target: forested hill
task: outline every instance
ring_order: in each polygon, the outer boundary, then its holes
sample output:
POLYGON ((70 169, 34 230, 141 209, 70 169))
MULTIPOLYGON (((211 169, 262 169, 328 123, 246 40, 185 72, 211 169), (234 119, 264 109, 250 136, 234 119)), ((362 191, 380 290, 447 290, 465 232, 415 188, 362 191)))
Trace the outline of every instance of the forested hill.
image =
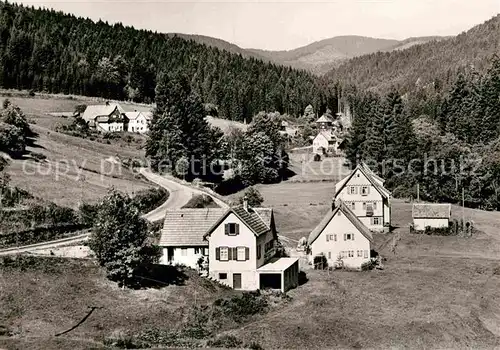
POLYGON ((403 91, 411 90, 415 87, 435 83, 439 85, 450 85, 455 79, 457 71, 473 66, 478 71, 482 71, 489 66, 489 61, 494 54, 500 54, 500 15, 497 16, 482 24, 474 27, 468 31, 457 36, 439 41, 433 41, 420 45, 416 45, 404 50, 398 50, 390 52, 380 52, 354 58, 328 73, 326 77, 331 81, 339 81, 345 83, 350 83, 364 89, 373 89, 381 91, 388 91, 391 86, 398 86, 403 91))
POLYGON ((124 26, 120 24, 110 25, 49 10, 43 10, 0 2, 0 86, 6 88, 29 89, 54 93, 76 94, 117 99, 129 99, 148 102, 154 99, 156 77, 161 73, 180 73, 190 77, 192 86, 200 95, 205 103, 213 103, 219 107, 219 114, 223 117, 235 120, 249 119, 260 110, 276 111, 298 115, 311 102, 317 110, 321 108, 325 100, 314 77, 308 73, 263 62, 253 58, 246 59, 239 55, 180 38, 124 26))

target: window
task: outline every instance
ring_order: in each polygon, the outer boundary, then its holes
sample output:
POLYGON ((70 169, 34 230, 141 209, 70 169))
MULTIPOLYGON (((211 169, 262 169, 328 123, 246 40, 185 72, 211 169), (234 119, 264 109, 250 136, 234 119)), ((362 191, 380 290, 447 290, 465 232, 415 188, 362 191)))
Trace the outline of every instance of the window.
POLYGON ((348 190, 348 193, 351 194, 357 194, 357 187, 355 186, 350 186, 348 190))
POLYGON ((257 247, 257 259, 260 259, 261 257, 261 249, 262 251, 260 243, 257 247))
POLYGON ((367 207, 367 203, 365 202, 363 202, 362 207, 363 205, 363 210, 366 210, 367 207))
POLYGON ((338 235, 334 234, 334 241, 337 241, 337 236, 338 235))
POLYGON ((369 257, 368 254, 368 250, 364 250, 364 258, 368 258, 369 257))
POLYGON ((181 251, 181 256, 187 256, 187 248, 182 248, 181 251))
POLYGON ((356 204, 355 206, 356 203, 355 202, 351 202, 350 204, 350 208, 351 210, 355 210, 356 208, 356 204))
POLYGON ((344 234, 344 241, 354 240, 354 234, 350 233, 351 234, 344 234))
POLYGON ((219 279, 222 280, 226 280, 227 278, 227 273, 219 273, 219 279))
POLYGON ((377 210, 377 202, 373 202, 373 210, 377 210))
POLYGON ((336 241, 336 235, 330 234, 331 235, 326 235, 326 239, 327 243, 329 241, 336 241))
POLYGON ((246 248, 244 247, 238 247, 237 250, 237 256, 236 260, 239 261, 245 261, 245 254, 246 248))
POLYGON ((194 248, 194 253, 196 254, 200 254, 200 248, 194 248))
POLYGON ((328 259, 331 259, 331 252, 328 252, 328 259))
POLYGON ((370 191, 369 190, 369 186, 362 186, 361 189, 361 195, 366 196, 368 195, 370 191))
POLYGON ((354 257, 354 251, 349 251, 349 257, 354 257))
POLYGON ((345 251, 341 251, 340 254, 341 258, 345 258, 346 256, 346 252, 345 251))
POLYGON ((221 247, 220 250, 220 261, 227 261, 229 260, 228 256, 228 252, 229 248, 227 247, 221 247))
POLYGON ((239 224, 235 223, 227 223, 229 224, 225 224, 225 234, 228 235, 238 235, 239 233, 239 224))
POLYGON ((372 218, 371 219, 371 224, 374 225, 380 225, 380 218, 378 217, 374 217, 372 218))
POLYGON ((362 250, 358 250, 357 253, 357 257, 362 257, 363 255, 363 251, 362 250))

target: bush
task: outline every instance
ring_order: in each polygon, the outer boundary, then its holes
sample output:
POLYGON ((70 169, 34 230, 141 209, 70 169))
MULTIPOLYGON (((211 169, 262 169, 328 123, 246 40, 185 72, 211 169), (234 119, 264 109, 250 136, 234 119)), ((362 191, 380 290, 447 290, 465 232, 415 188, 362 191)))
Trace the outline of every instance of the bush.
POLYGON ((315 154, 313 158, 314 161, 316 162, 321 161, 321 155, 319 154, 315 154))
POLYGON ((375 268, 377 264, 376 259, 370 259, 370 261, 368 261, 362 264, 361 266, 361 270, 363 271, 367 271, 371 270, 375 268))
POLYGON ((214 305, 220 307, 225 315, 233 318, 236 322, 240 322, 247 317, 257 314, 265 313, 268 308, 268 298, 260 293, 260 291, 253 292, 245 292, 240 296, 234 296, 229 299, 219 299, 214 302, 214 305))
POLYGON ((136 193, 132 199, 132 204, 138 208, 141 213, 146 213, 156 208, 167 200, 169 196, 169 192, 162 188, 153 188, 151 189, 143 190, 136 193))
POLYGON ((138 349, 142 348, 149 347, 148 345, 125 332, 121 331, 113 332, 113 334, 104 340, 104 345, 109 346, 116 348, 123 349, 138 349))
POLYGON ((248 205, 252 207, 260 207, 264 200, 263 196, 261 194, 257 189, 253 187, 249 187, 239 199, 239 203, 242 204, 246 198, 248 205))
POLYGON ((79 206, 78 210, 79 214, 79 219, 81 223, 89 227, 93 226, 95 218, 96 218, 99 208, 99 204, 93 204, 83 203, 79 206))
POLYGON ((212 197, 204 194, 200 195, 196 195, 191 198, 182 208, 184 209, 187 208, 217 208, 219 207, 214 201, 212 197))
POLYGON ((243 342, 234 336, 232 335, 224 335, 212 340, 208 341, 208 346, 220 348, 239 348, 242 346, 243 342))
POLYGON ((327 260, 325 256, 321 254, 314 257, 313 261, 314 267, 314 269, 317 269, 322 270, 327 268, 328 266, 327 260))

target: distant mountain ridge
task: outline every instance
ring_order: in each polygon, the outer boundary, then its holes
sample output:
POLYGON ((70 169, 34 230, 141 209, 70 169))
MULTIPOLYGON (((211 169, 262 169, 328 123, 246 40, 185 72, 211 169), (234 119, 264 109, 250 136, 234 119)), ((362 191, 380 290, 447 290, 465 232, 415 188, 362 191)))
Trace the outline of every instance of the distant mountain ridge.
POLYGON ((500 55, 500 13, 489 20, 470 29, 456 36, 441 38, 437 42, 433 36, 425 38, 424 42, 419 42, 422 38, 412 38, 398 46, 384 52, 379 52, 353 58, 334 68, 325 75, 326 79, 332 81, 338 81, 344 84, 353 84, 360 88, 385 91, 395 86, 407 91, 420 87, 434 85, 438 89, 453 82, 458 71, 473 70, 480 72, 488 68, 494 54, 500 55), (418 41, 420 45, 415 45, 418 41))
POLYGON ((444 38, 437 36, 408 38, 404 40, 383 39, 352 35, 350 36, 338 36, 314 42, 305 46, 290 50, 273 51, 269 50, 253 49, 245 49, 224 40, 201 35, 170 33, 169 36, 177 35, 182 38, 218 48, 234 53, 242 55, 243 57, 259 59, 268 62, 305 70, 321 75, 340 65, 349 59, 377 52, 385 52, 395 50, 402 50, 412 46, 425 43, 434 40, 441 40, 444 38))

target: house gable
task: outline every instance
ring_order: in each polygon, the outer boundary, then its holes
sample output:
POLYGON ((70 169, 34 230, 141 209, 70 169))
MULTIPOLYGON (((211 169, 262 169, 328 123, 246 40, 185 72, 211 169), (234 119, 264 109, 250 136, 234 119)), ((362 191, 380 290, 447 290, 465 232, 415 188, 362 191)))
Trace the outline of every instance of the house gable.
POLYGON ((390 195, 389 191, 381 186, 379 182, 374 179, 362 166, 357 166, 346 178, 339 182, 336 186, 336 192, 334 198, 337 198, 340 193, 348 186, 372 185, 379 194, 385 199, 389 199, 390 195))

